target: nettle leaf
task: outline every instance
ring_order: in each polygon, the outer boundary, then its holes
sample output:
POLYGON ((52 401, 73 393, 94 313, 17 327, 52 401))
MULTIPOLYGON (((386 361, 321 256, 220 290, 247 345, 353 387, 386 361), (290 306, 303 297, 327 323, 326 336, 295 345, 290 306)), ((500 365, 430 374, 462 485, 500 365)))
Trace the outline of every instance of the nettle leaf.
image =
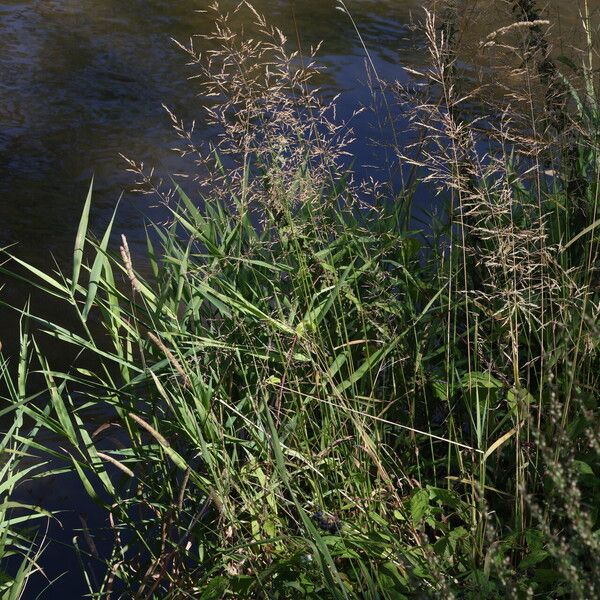
POLYGON ((518 566, 519 570, 525 570, 542 562, 550 555, 546 550, 538 549, 531 552, 525 557, 521 561, 518 566))
POLYGON ((439 380, 433 380, 431 383, 431 388, 434 395, 441 401, 446 402, 453 396, 454 392, 453 386, 449 386, 445 381, 439 380))
MULTIPOLYGON (((529 529, 524 532, 526 543, 531 550, 538 549, 542 549, 545 539, 544 534, 540 531, 536 529, 529 529)), ((514 543, 518 540, 517 535, 511 536, 507 539, 514 543)))
POLYGON ((204 588, 200 597, 200 600, 216 600, 223 597, 229 586, 229 581, 226 577, 222 576, 217 576, 209 581, 204 588))
POLYGON ((469 389, 475 389, 473 388, 496 390, 503 388, 503 383, 491 375, 490 373, 486 372, 473 371, 465 374, 462 379, 463 386, 469 389))
POLYGON ((417 524, 421 522, 425 516, 428 516, 430 512, 429 499, 429 492, 421 488, 414 493, 410 500, 410 513, 413 524, 417 524))
POLYGON ((468 532, 463 526, 458 526, 453 529, 449 532, 448 537, 452 544, 456 544, 456 542, 460 540, 466 539, 470 536, 468 532))
POLYGON ((467 398, 473 403, 481 402, 490 403, 488 402, 497 403, 501 393, 505 388, 504 384, 493 376, 488 372, 473 371, 464 374, 461 379, 461 385, 467 398))
POLYGON ((526 389, 520 388, 511 388, 507 393, 507 402, 511 410, 511 411, 515 412, 518 408, 523 407, 528 407, 533 404, 535 400, 531 394, 526 389))
POLYGON ((577 469, 580 475, 584 475, 595 476, 595 474, 591 466, 587 463, 581 460, 574 460, 573 463, 577 469))
POLYGON ((440 488, 428 485, 426 488, 430 499, 436 501, 441 504, 444 504, 452 508, 457 508, 462 505, 462 502, 459 494, 455 491, 444 488, 440 488))

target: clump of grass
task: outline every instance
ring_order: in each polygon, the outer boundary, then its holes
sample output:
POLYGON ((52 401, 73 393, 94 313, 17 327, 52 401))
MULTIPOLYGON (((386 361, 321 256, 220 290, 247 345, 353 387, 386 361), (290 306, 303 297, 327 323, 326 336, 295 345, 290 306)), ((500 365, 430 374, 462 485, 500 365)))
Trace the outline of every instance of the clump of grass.
MULTIPOLYGON (((375 195, 366 203, 342 163, 349 130, 333 121, 334 105, 324 104, 311 86, 312 61, 287 50, 286 40, 246 3, 237 8, 253 12, 259 37, 251 41, 236 34, 225 18, 217 21, 213 53, 205 58, 186 46, 216 103, 208 113, 223 135, 209 149, 196 148, 191 132, 172 114, 182 153, 196 157, 203 202, 194 202, 176 184, 164 189, 138 164, 130 162, 144 189, 159 193, 173 217, 168 225, 155 227, 146 258, 132 257, 124 237, 118 254, 109 248, 112 224, 97 243, 86 238, 91 189, 75 246, 73 275, 42 273, 26 264, 37 284, 69 306, 78 324, 76 332, 23 310, 23 317, 40 330, 94 358, 97 368, 57 373, 39 351, 36 358, 48 388, 46 402, 26 402, 25 384, 10 399, 11 407, 26 405, 28 417, 60 438, 62 457, 105 513, 114 544, 110 556, 95 555, 105 577, 89 591, 94 597, 175 598, 259 597, 368 598, 594 597, 596 584, 597 516, 594 506, 600 442, 596 433, 598 352, 596 112, 591 42, 583 87, 554 70, 549 77, 550 48, 542 36, 546 20, 519 1, 516 20, 485 40, 522 35, 503 49, 520 56, 530 95, 496 94, 462 81, 455 45, 458 22, 439 27, 435 12, 426 13, 423 26, 430 54, 429 70, 414 74, 432 94, 414 105, 413 126, 427 131, 417 149, 397 148, 405 163, 415 166, 419 181, 448 200, 446 218, 422 232, 411 231, 410 204, 375 195), (564 81, 564 119, 555 120, 557 98, 534 94, 558 79, 564 81), (111 427, 120 431, 112 440, 99 435, 111 427)), ((445 5, 445 19, 458 19, 458 13, 445 5)))
POLYGON ((4 600, 17 600, 25 597, 29 579, 40 570, 40 558, 45 548, 44 528, 35 526, 41 520, 48 522, 53 516, 43 508, 31 505, 18 500, 16 494, 22 484, 42 471, 48 461, 41 460, 33 453, 36 444, 33 440, 39 427, 30 428, 24 425, 28 414, 27 403, 36 399, 28 395, 28 371, 30 356, 30 339, 26 326, 21 331, 21 353, 18 361, 17 376, 13 376, 6 358, 0 356, 0 383, 4 392, 1 416, 4 420, 12 419, 12 424, 2 434, 0 442, 0 597, 4 600))
MULTIPOLYGON (((476 87, 460 74, 453 42, 431 12, 426 15, 425 30, 431 54, 430 70, 413 74, 428 83, 433 95, 415 106, 413 118, 416 128, 427 128, 426 150, 411 161, 424 170, 424 177, 449 197, 448 239, 455 252, 449 252, 444 271, 453 292, 448 296, 447 341, 442 395, 455 409, 462 405, 470 423, 468 439, 485 451, 477 478, 470 467, 464 468, 464 480, 475 482, 471 504, 477 506, 481 494, 496 507, 495 535, 485 541, 489 518, 480 509, 473 524, 481 565, 504 544, 498 536, 498 522, 509 535, 514 581, 518 581, 520 568, 544 561, 544 542, 553 548, 568 584, 555 589, 581 598, 595 595, 585 576, 575 577, 578 550, 551 534, 542 543, 533 531, 538 525, 539 510, 532 510, 531 497, 546 497, 548 480, 561 473, 555 484, 562 507, 572 502, 577 508, 566 520, 587 539, 596 525, 586 517, 577 485, 569 489, 565 479, 572 457, 557 450, 551 458, 543 449, 544 438, 563 439, 566 448, 585 444, 574 431, 573 422, 595 422, 595 409, 582 412, 581 403, 576 401, 576 388, 596 389, 597 344, 592 341, 598 317, 598 298, 595 282, 597 266, 597 155, 589 135, 597 127, 586 118, 596 97, 592 74, 593 53, 588 12, 582 22, 588 46, 586 64, 582 71, 584 92, 558 70, 542 28, 548 25, 532 2, 514 2, 514 12, 523 20, 490 34, 517 35, 511 46, 505 42, 497 52, 497 64, 512 64, 516 55, 521 68, 510 75, 527 84, 515 91, 488 82, 476 87), (513 503, 510 510, 495 494, 509 491, 513 503), (512 475, 500 476, 499 468, 513 468, 512 475), (558 422, 554 413, 556 405, 562 407, 558 422), (488 484, 498 492, 484 493, 488 484), (468 107, 477 106, 474 118, 468 107)), ((548 593, 546 569, 540 564, 540 578, 525 586, 529 593, 548 593)), ((515 583, 509 587, 517 595, 519 586, 515 583)), ((549 526, 546 513, 542 527, 549 526)))

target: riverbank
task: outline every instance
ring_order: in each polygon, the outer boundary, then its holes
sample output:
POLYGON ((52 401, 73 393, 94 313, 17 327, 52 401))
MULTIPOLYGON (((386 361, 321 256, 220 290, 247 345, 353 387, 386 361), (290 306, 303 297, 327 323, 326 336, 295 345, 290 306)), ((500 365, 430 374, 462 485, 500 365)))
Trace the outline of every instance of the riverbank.
MULTIPOLYGON (((401 187, 355 180, 346 153, 354 134, 311 84, 319 55, 295 55, 281 33, 258 13, 252 13, 259 36, 249 41, 230 29, 227 18, 218 18, 209 56, 185 48, 213 103, 206 122, 220 132, 210 147, 197 146, 188 124, 172 115, 180 151, 195 158, 198 197, 191 198, 176 184, 161 186, 137 163, 129 163, 144 191, 157 193, 169 222, 151 227, 145 257, 132 256, 126 235, 114 246, 113 221, 97 240, 88 234, 93 186, 86 200, 68 272, 49 274, 13 257, 35 286, 61 301, 72 328, 22 309, 21 352, 14 377, 2 362, 7 395, 3 414, 14 414, 15 426, 4 435, 3 492, 9 501, 19 478, 44 475, 48 468, 75 476, 104 517, 101 532, 82 525, 72 549, 81 559, 82 569, 91 597, 174 598, 591 598, 597 596, 597 495, 600 442, 598 431, 598 121, 595 67, 595 21, 585 12, 580 26, 589 45, 577 62, 553 53, 545 34, 550 23, 532 2, 513 2, 512 24, 483 37, 492 61, 512 69, 513 88, 504 89, 483 70, 480 80, 456 58, 456 12, 424 13, 420 26, 430 55, 427 69, 411 71, 411 87, 383 83, 371 72, 384 126, 391 131, 399 111, 411 122, 410 136, 399 131, 391 151, 401 187), (35 340, 44 334, 82 355, 67 372, 56 371, 35 340), (416 217, 412 201, 417 187, 428 192, 443 209, 416 217), (48 449, 30 428, 32 422, 61 442, 48 449), (109 552, 94 541, 111 539, 109 552)), ((23 556, 23 570, 3 585, 17 598, 29 576, 42 578, 30 556, 54 551, 35 524, 61 515, 4 503, 5 548, 23 556)))

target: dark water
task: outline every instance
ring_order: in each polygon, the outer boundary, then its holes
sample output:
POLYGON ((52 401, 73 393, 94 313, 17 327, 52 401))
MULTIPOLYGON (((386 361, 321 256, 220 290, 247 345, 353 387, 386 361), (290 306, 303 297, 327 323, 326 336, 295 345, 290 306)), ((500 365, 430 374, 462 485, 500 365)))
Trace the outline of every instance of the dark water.
MULTIPOLYGON (((159 173, 168 175, 189 168, 170 150, 177 141, 162 103, 166 104, 187 122, 196 119, 196 133, 201 137, 209 135, 204 120, 198 82, 190 82, 186 55, 172 42, 171 37, 186 42, 192 34, 206 34, 213 30, 212 16, 198 12, 212 4, 206 0, 12 0, 0 0, 0 248, 14 243, 13 252, 44 269, 52 268, 55 261, 68 271, 74 237, 90 177, 95 173, 95 194, 90 227, 98 233, 106 225, 121 191, 126 192, 118 214, 114 234, 125 233, 134 249, 142 245, 144 217, 159 218, 149 198, 127 193, 133 183, 120 154, 156 167, 159 173)), ((365 85, 364 52, 348 17, 336 9, 335 0, 258 0, 254 6, 288 34, 290 40, 306 49, 324 40, 320 59, 326 68, 320 83, 328 93, 343 92, 340 102, 341 115, 350 115, 357 106, 371 102, 365 85)), ((350 0, 349 5, 381 75, 389 78, 402 77, 401 65, 418 59, 408 27, 411 12, 421 6, 417 0, 350 0)), ((7 353, 16 350, 16 318, 0 307, 0 338, 7 353)), ((3 300, 22 307, 27 291, 0 274, 3 300)), ((369 135, 370 118, 365 115, 353 122, 360 138, 369 135)), ((371 162, 370 148, 358 147, 359 162, 371 162)), ((225 0, 221 8, 230 10, 237 3, 225 0)), ((42 305, 50 313, 61 308, 42 305)), ((238 18, 236 27, 247 25, 238 18)), ((201 50, 202 39, 195 40, 201 50)))
MULTIPOLYGON (((186 56, 169 40, 172 36, 185 42, 192 33, 207 33, 213 27, 210 17, 193 11, 207 7, 208 2, 147 0, 27 0, 0 3, 0 245, 15 242, 20 243, 19 253, 31 259, 43 259, 50 251, 64 258, 70 250, 87 184, 93 172, 97 176, 93 223, 99 226, 106 221, 121 190, 131 182, 118 153, 156 166, 163 172, 175 172, 181 165, 170 150, 175 139, 161 104, 166 103, 186 120, 195 119, 201 136, 204 128, 198 84, 185 80, 192 73, 186 65, 186 56)), ((322 59, 327 68, 325 82, 330 89, 345 91, 341 106, 350 107, 365 99, 359 80, 364 79, 363 54, 348 18, 335 9, 334 0, 260 1, 255 4, 295 39, 297 28, 302 45, 307 48, 324 38, 322 59)), ((349 2, 379 67, 389 76, 395 73, 404 59, 402 47, 411 45, 406 29, 410 9, 420 4, 416 1, 388 2, 380 1, 349 2)), ((141 231, 141 213, 147 212, 147 202, 139 198, 127 198, 119 214, 118 229, 134 237, 141 231)))
MULTIPOLYGON (((67 268, 82 203, 92 172, 97 185, 91 227, 98 232, 107 222, 120 192, 129 188, 132 182, 119 153, 153 166, 165 174, 181 171, 181 162, 170 149, 176 141, 162 103, 166 104, 187 121, 195 119, 198 136, 207 136, 198 83, 186 80, 193 72, 186 65, 186 57, 170 38, 186 41, 193 34, 207 33, 213 29, 212 17, 202 12, 212 0, 0 0, 0 247, 15 243, 18 255, 41 266, 51 266, 51 256, 67 268)), ((365 54, 348 16, 336 9, 336 0, 255 0, 255 6, 304 50, 323 40, 321 62, 326 68, 321 84, 330 93, 343 92, 339 103, 341 115, 350 115, 357 106, 371 102, 364 69, 365 54)), ((421 66, 426 59, 426 51, 409 27, 411 16, 421 17, 424 2, 417 0, 347 0, 347 4, 356 21, 381 77, 388 79, 404 78, 403 66, 421 66)), ((482 28, 495 25, 497 5, 502 5, 506 14, 510 3, 487 0, 461 0, 462 36, 477 35, 482 28)), ((114 232, 127 234, 132 246, 141 241, 144 215, 153 216, 148 199, 126 193, 114 232)), ((567 3, 554 0, 549 3, 558 32, 567 32, 576 20, 584 0, 567 3)), ((352 123, 360 140, 373 136, 371 115, 365 114, 352 123)), ((372 163, 371 148, 359 143, 354 148, 359 163, 372 163)), ((0 339, 10 345, 14 332, 6 330, 7 316, 0 325, 0 339)), ((20 291, 11 295, 11 282, 1 281, 10 300, 20 298, 20 291)), ((236 2, 223 0, 222 9, 232 9, 236 2)), ((238 19, 238 28, 246 24, 238 19)))

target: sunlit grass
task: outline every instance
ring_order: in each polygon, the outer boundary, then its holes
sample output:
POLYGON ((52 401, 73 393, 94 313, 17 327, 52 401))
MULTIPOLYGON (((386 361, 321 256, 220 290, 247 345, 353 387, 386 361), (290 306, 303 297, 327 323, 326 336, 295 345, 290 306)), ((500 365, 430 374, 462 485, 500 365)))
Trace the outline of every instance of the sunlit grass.
MULTIPOLYGON (((72 274, 42 272, 13 256, 35 285, 61 301, 70 314, 64 323, 46 321, 26 307, 20 315, 36 337, 24 333, 17 386, 12 386, 6 404, 21 429, 23 416, 62 441, 52 458, 62 460, 105 514, 114 542, 111 554, 100 558, 105 578, 89 591, 92 597, 177 598, 407 598, 594 597, 598 579, 596 505, 600 444, 597 428, 598 352, 598 194, 597 117, 592 54, 585 66, 585 95, 572 83, 563 107, 569 123, 556 135, 557 122, 525 120, 506 106, 487 129, 462 114, 451 47, 431 13, 423 25, 430 52, 430 70, 419 75, 432 94, 415 106, 413 123, 427 130, 418 155, 398 148, 418 169, 419 179, 445 195, 448 213, 418 232, 412 229, 410 190, 402 190, 402 202, 379 193, 368 197, 352 181, 342 159, 349 130, 337 127, 310 87, 310 67, 300 73, 280 34, 255 14, 265 42, 237 39, 222 20, 209 65, 187 48, 208 79, 208 90, 224 96, 210 116, 225 134, 206 155, 194 146, 182 123, 172 116, 178 135, 213 175, 200 202, 190 198, 176 185, 162 197, 172 216, 169 225, 152 227, 146 256, 132 256, 124 236, 118 249, 110 243, 114 219, 96 242, 87 232, 94 191, 90 187, 74 249, 72 274), (77 349, 94 367, 58 372, 34 342, 43 333, 77 349), (44 394, 30 399, 29 370, 43 374, 44 394), (112 427, 114 438, 98 436, 112 427)), ((533 78, 541 67, 530 46, 524 58, 533 78)), ((14 466, 6 478, 5 495, 25 473, 14 466)), ((130 166, 154 192, 153 181, 132 161, 130 166)), ((26 443, 15 431, 9 430, 5 444, 26 443)), ((473 90, 471 101, 497 111, 473 90)), ((5 529, 18 537, 18 522, 5 529)), ((35 453, 43 459, 44 447, 34 444, 35 453)))

